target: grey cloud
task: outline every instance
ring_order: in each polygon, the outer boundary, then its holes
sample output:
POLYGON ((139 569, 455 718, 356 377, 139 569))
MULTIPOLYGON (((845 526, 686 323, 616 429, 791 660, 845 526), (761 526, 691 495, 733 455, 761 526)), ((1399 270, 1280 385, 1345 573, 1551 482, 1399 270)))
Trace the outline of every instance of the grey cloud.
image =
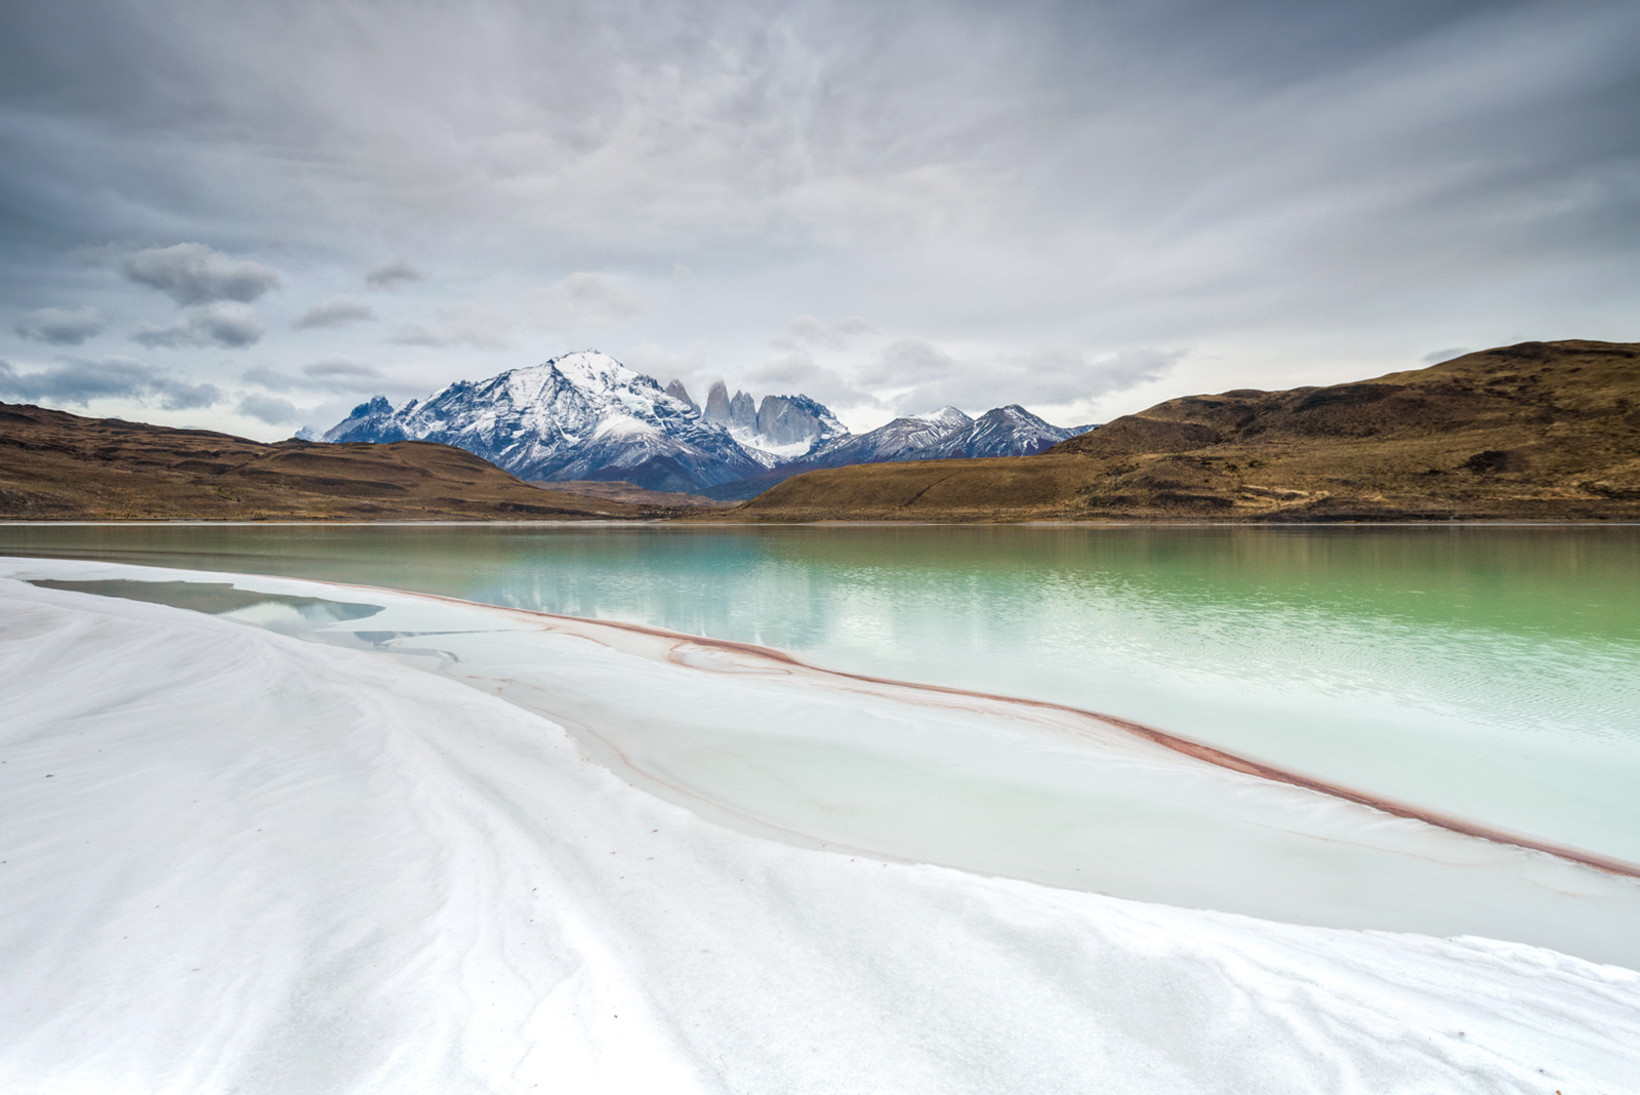
POLYGON ((348 360, 333 360, 309 364, 295 374, 265 367, 252 368, 241 375, 245 381, 274 392, 315 391, 333 394, 355 392, 377 392, 396 387, 377 367, 348 360))
POLYGON ((132 335, 132 340, 152 348, 161 347, 174 348, 218 346, 232 348, 243 348, 260 340, 263 330, 253 311, 244 305, 226 304, 214 304, 185 310, 180 323, 165 327, 144 323, 132 335))
POLYGON ((1096 358, 1071 349, 1044 347, 1022 353, 994 355, 962 361, 930 343, 905 339, 886 347, 862 379, 868 386, 903 389, 892 404, 901 413, 922 413, 948 404, 976 411, 1010 403, 1057 405, 1078 403, 1162 377, 1184 356, 1182 352, 1138 349, 1096 358))
POLYGON ((122 264, 123 273, 132 281, 164 292, 182 306, 222 301, 252 302, 279 285, 278 273, 271 268, 256 262, 234 260, 200 243, 181 243, 167 247, 147 249, 130 256, 122 264))
POLYGON ((303 368, 303 373, 311 378, 330 381, 372 381, 381 379, 382 373, 378 367, 351 361, 335 360, 310 364, 303 368))
POLYGON ((292 323, 293 327, 299 329, 334 328, 357 322, 376 319, 376 314, 370 306, 347 298, 336 298, 311 307, 292 323))
MULTIPOLYGON (((233 5, 86 3, 0 5, 0 207, 0 294, 40 304, 19 291, 71 266, 70 249, 113 239, 206 239, 239 255, 278 245, 282 270, 365 269, 404 248, 438 271, 443 304, 476 286, 511 301, 562 270, 624 270, 647 303, 631 341, 710 346, 714 371, 744 370, 786 316, 868 313, 883 330, 922 332, 949 357, 865 362, 903 390, 932 385, 1030 389, 1027 346, 1193 345, 1193 369, 1236 360, 1225 387, 1266 382, 1263 361, 1325 370, 1460 338, 1476 344, 1632 326, 1631 272, 1640 253, 1637 5, 1478 0, 1387 0, 1372 4, 1198 0, 1020 1, 1006 7, 940 0, 890 10, 858 0, 765 7, 721 0, 558 6, 498 0, 388 6, 300 0, 233 5)), ((433 320, 396 335, 426 349, 424 368, 470 376, 479 350, 505 346, 504 325, 433 320)), ((371 269, 357 289, 404 286, 421 272, 401 258, 371 269)), ((797 323, 778 349, 833 351, 838 336, 797 323)), ((554 323, 608 322, 576 316, 568 291, 554 323)))
POLYGON ((861 317, 851 317, 827 323, 805 314, 792 322, 790 329, 792 342, 838 351, 845 349, 856 336, 873 333, 874 327, 861 317))
POLYGON ((300 379, 278 370, 264 367, 255 367, 244 372, 241 377, 245 382, 255 384, 271 391, 290 391, 302 384, 300 379))
POLYGON ((46 308, 26 313, 20 318, 14 329, 18 335, 24 338, 57 345, 77 345, 102 332, 106 326, 104 318, 97 309, 88 306, 76 309, 46 308))
POLYGON ((751 390, 764 394, 804 394, 835 407, 855 407, 880 405, 876 397, 831 368, 819 364, 805 351, 798 349, 780 353, 750 372, 747 378, 751 390))
POLYGON ((252 393, 246 395, 238 402, 236 409, 239 413, 254 418, 271 425, 285 424, 299 421, 300 415, 296 407, 287 400, 277 397, 252 393))
POLYGON ((221 391, 210 383, 194 384, 128 358, 110 357, 97 360, 69 359, 55 366, 28 372, 18 372, 8 363, 0 362, 0 393, 15 399, 85 406, 95 399, 121 398, 155 402, 169 410, 193 409, 214 405, 221 400, 221 391))
POLYGON ((365 283, 372 288, 381 289, 390 289, 400 285, 425 280, 426 276, 423 272, 405 260, 397 259, 380 264, 368 271, 364 277, 365 283))
POLYGON ((961 371, 961 363, 937 346, 922 340, 899 340, 884 347, 878 354, 859 374, 859 380, 870 388, 898 388, 945 379, 961 371))
POLYGON ((703 345, 696 344, 683 354, 653 343, 644 342, 625 350, 621 357, 623 363, 637 371, 654 378, 663 385, 674 379, 680 381, 697 401, 703 401, 711 383, 719 377, 721 370, 710 364, 703 345))
POLYGON ((614 327, 642 312, 644 301, 636 292, 604 274, 593 272, 576 272, 548 288, 532 295, 532 311, 538 324, 549 330, 570 331, 614 327))
POLYGON ((398 345, 437 348, 464 346, 487 350, 505 348, 509 342, 510 330, 506 324, 498 323, 456 321, 436 324, 413 323, 404 325, 395 330, 388 341, 398 345))
POLYGON ((1422 361, 1426 364, 1432 365, 1447 361, 1465 355, 1474 351, 1468 347, 1453 347, 1429 352, 1422 356, 1422 361))

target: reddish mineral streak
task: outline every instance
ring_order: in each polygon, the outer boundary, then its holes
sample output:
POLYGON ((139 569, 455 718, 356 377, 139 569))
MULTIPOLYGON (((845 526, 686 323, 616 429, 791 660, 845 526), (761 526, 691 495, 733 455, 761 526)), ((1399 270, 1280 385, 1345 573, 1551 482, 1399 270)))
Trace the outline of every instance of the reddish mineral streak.
MULTIPOLYGON (((1120 718, 1064 704, 879 677, 813 666, 785 652, 753 644, 683 634, 647 625, 617 621, 595 620, 529 610, 486 605, 441 595, 417 593, 411 596, 515 615, 536 623, 543 619, 577 625, 614 629, 672 641, 670 660, 677 662, 678 648, 687 645, 734 653, 823 677, 857 681, 891 689, 930 693, 1058 712, 1113 727, 1193 759, 1253 777, 1283 783, 1471 837, 1539 852, 1617 875, 1640 878, 1639 864, 1515 833, 1363 792, 1293 772, 1176 734, 1120 718)), ((380 593, 398 592, 349 584, 344 587, 380 593)))

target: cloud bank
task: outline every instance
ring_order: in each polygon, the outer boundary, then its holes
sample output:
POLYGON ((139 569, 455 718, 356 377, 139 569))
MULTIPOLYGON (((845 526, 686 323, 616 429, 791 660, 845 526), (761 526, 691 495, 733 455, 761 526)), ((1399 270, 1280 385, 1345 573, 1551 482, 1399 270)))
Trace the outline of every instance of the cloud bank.
POLYGON ((1633 271, 1640 258, 1639 6, 1520 0, 1392 0, 1370 5, 1172 0, 984 5, 938 0, 906 6, 717 0, 546 6, 515 0, 382 7, 295 0, 145 5, 92 0, 79 5, 11 4, 0 16, 0 355, 22 363, 45 347, 107 336, 95 317, 151 316, 137 337, 167 367, 207 383, 221 348, 255 346, 259 366, 308 382, 303 365, 325 357, 371 360, 428 390, 587 345, 764 390, 797 385, 879 417, 926 399, 977 409, 1018 400, 1100 417, 1181 392, 1330 382, 1414 366, 1435 348, 1567 337, 1634 339, 1633 271), (263 320, 191 310, 256 304, 263 320), (154 318, 156 293, 183 311, 154 318))
POLYGON ((128 358, 109 357, 97 360, 71 359, 52 367, 30 371, 19 371, 7 362, 0 361, 0 396, 17 401, 86 406, 98 399, 116 399, 152 402, 167 410, 188 410, 209 407, 220 401, 223 393, 214 385, 192 383, 128 358))

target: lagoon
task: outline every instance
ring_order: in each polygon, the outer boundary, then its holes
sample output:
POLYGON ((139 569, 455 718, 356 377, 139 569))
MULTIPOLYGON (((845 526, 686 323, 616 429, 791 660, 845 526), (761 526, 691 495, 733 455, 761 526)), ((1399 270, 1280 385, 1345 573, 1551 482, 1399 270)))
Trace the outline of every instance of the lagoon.
POLYGON ((1073 705, 1145 724, 1353 788, 1616 858, 1640 861, 1640 532, 1635 527, 1247 528, 1177 527, 778 527, 402 525, 339 526, 108 525, 0 527, 0 552, 315 579, 439 594, 494 605, 645 625, 777 648, 825 668, 1073 705))

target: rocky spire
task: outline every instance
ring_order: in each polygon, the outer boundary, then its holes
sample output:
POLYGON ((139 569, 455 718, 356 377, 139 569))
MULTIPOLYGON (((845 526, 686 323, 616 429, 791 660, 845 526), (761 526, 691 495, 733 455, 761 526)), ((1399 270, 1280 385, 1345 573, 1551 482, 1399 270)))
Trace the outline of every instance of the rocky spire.
POLYGON ((666 393, 680 400, 698 411, 699 407, 691 397, 680 379, 673 379, 665 388, 666 393))
POLYGON ((725 423, 730 420, 730 402, 726 386, 722 379, 713 383, 709 391, 704 411, 704 417, 707 421, 725 423))

